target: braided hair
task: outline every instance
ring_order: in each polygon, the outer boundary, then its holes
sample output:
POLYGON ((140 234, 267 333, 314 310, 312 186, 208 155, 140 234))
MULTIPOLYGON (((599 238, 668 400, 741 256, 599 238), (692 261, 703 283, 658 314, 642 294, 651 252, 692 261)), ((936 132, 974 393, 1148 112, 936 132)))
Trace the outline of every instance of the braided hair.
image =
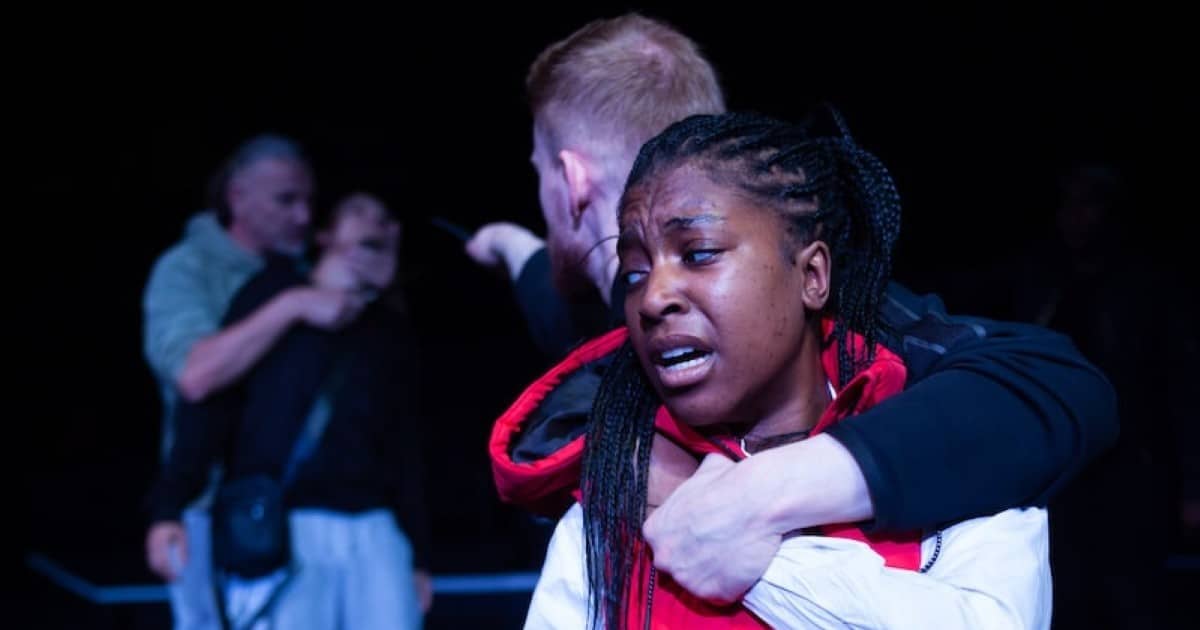
MULTIPOLYGON (((824 311, 836 321, 830 342, 838 344, 838 383, 847 383, 873 360, 875 344, 882 334, 879 311, 891 270, 892 251, 900 229, 900 202, 892 179, 880 161, 853 141, 840 114, 828 108, 838 132, 831 136, 815 136, 812 125, 793 125, 756 114, 695 115, 676 123, 642 146, 626 185, 626 192, 685 163, 697 167, 719 185, 735 187, 784 218, 790 237, 804 245, 820 239, 830 247, 832 259, 832 297, 824 311), (862 335, 865 344, 847 343, 850 333, 862 335)), ((587 575, 590 589, 589 616, 592 625, 612 629, 624 627, 633 570, 647 550, 641 536, 647 497, 647 479, 656 410, 661 403, 644 375, 631 344, 625 343, 604 375, 592 408, 582 467, 582 484, 587 575)))

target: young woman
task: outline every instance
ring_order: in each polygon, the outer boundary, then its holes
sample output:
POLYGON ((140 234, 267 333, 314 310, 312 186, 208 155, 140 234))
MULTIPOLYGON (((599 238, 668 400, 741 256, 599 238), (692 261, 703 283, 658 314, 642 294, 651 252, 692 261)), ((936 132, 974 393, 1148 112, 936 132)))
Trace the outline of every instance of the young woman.
POLYGON ((1050 587, 1044 510, 1011 510, 937 531, 881 535, 849 524, 794 534, 784 541, 764 576, 738 601, 723 605, 702 601, 659 572, 640 532, 647 513, 688 476, 710 474, 723 460, 697 460, 712 453, 738 460, 810 436, 901 391, 907 375, 903 361, 880 345, 879 313, 900 223, 900 205, 892 180, 878 159, 858 147, 844 130, 834 137, 814 137, 807 128, 752 115, 695 116, 673 125, 641 149, 620 204, 619 281, 626 285, 626 327, 584 346, 527 391, 499 422, 491 445, 499 482, 514 475, 526 489, 535 478, 547 502, 573 487, 576 500, 556 528, 526 627, 683 628, 710 627, 1046 627, 1049 623, 1050 587), (564 446, 549 438, 546 452, 507 451, 516 431, 538 432, 540 402, 569 395, 573 380, 602 378, 586 437, 564 446))

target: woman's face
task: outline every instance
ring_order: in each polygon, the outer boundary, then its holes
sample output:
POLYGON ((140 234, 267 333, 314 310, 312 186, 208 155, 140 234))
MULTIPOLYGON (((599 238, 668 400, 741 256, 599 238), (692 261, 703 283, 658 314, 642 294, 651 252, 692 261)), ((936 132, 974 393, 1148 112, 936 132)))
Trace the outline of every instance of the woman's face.
POLYGON ((791 405, 807 371, 820 369, 813 364, 815 338, 806 343, 806 310, 816 310, 823 306, 828 277, 828 250, 822 242, 801 246, 787 234, 783 218, 735 188, 717 184, 698 168, 684 164, 652 176, 627 193, 621 206, 619 251, 621 263, 617 281, 627 283, 625 313, 633 345, 654 388, 677 418, 694 426, 756 422, 791 405))
POLYGON ((335 249, 348 248, 366 244, 370 248, 381 250, 395 250, 400 234, 400 224, 389 215, 386 209, 381 203, 366 195, 355 195, 342 202, 335 210, 335 222, 331 231, 329 245, 335 249))
POLYGON ((317 236, 322 249, 322 255, 315 280, 320 286, 352 290, 380 290, 393 282, 397 265, 397 251, 401 230, 399 222, 392 218, 381 203, 368 195, 355 195, 338 204, 334 211, 334 222, 330 229, 317 236))

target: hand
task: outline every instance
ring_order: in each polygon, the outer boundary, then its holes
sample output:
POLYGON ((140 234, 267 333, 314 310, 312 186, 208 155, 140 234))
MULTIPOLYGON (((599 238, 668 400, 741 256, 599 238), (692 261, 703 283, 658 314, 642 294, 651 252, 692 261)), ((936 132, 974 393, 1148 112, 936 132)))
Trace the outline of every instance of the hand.
POLYGON ((677 487, 666 500, 647 520, 642 532, 654 553, 654 566, 668 573, 691 593, 704 599, 723 604, 737 601, 763 574, 782 542, 782 535, 771 531, 765 518, 760 517, 771 500, 761 484, 745 484, 736 473, 739 465, 721 455, 709 454, 693 475, 677 487))
POLYGON ((510 277, 515 279, 526 262, 536 251, 544 246, 544 241, 522 226, 506 222, 489 223, 480 228, 465 246, 466 254, 480 265, 491 267, 503 264, 507 267, 510 277))
POLYGON ((397 257, 394 244, 389 241, 389 245, 379 250, 372 249, 361 245, 355 246, 345 253, 346 262, 349 268, 357 277, 360 283, 376 290, 384 289, 390 285, 394 279, 397 267, 397 257))
POLYGON ((187 563, 187 538, 185 530, 181 523, 174 521, 161 521, 153 524, 148 531, 145 543, 147 564, 152 571, 169 582, 174 581, 187 563), (176 559, 171 556, 177 554, 176 559))
POLYGON ((360 293, 336 289, 312 288, 298 288, 293 290, 292 298, 295 302, 298 316, 303 321, 312 326, 327 330, 337 330, 354 320, 361 312, 367 301, 366 297, 360 293))
POLYGON ((417 594, 418 603, 423 614, 427 614, 432 605, 434 597, 432 575, 427 571, 417 569, 414 573, 414 582, 417 594))

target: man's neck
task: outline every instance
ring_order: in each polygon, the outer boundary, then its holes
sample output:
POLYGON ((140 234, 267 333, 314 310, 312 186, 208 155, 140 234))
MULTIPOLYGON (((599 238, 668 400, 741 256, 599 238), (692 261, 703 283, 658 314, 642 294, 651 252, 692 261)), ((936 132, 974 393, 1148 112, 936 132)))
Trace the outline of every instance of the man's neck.
POLYGON ((584 269, 588 278, 597 289, 605 303, 610 306, 611 294, 619 267, 619 258, 617 252, 617 238, 618 230, 615 205, 605 203, 591 209, 598 221, 591 235, 593 243, 598 243, 587 256, 584 262, 584 269))
POLYGON ((253 255, 260 256, 264 254, 263 249, 247 230, 235 221, 227 230, 231 240, 240 247, 253 255))
POLYGON ((587 275, 599 292, 606 305, 611 306, 610 302, 612 290, 619 267, 619 260, 616 249, 616 238, 610 238, 597 247, 595 252, 589 255, 587 265, 587 275))

